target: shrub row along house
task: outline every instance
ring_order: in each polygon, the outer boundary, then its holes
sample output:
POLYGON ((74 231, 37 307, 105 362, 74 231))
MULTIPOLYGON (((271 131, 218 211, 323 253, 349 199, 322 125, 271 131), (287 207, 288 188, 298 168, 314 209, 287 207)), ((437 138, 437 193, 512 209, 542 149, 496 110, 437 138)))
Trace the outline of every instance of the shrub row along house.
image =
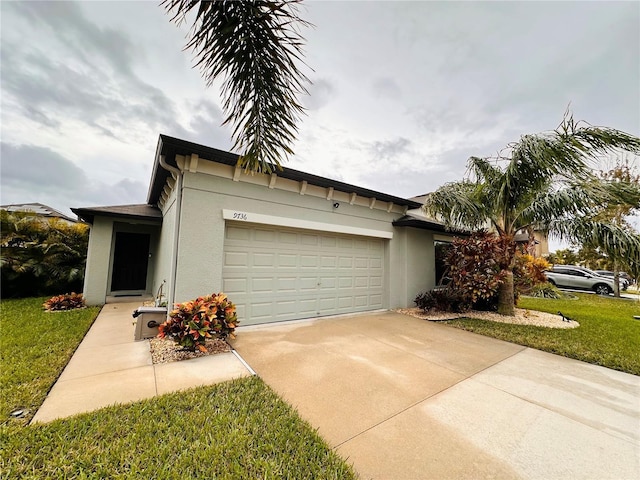
POLYGON ((287 168, 272 174, 247 174, 237 165, 237 155, 170 137, 160 135, 146 204, 71 209, 91 226, 84 290, 87 304, 104 304, 110 297, 155 294, 162 284, 168 303, 183 302, 208 293, 224 291, 238 307, 238 316, 245 325, 383 309, 410 307, 416 295, 435 286, 435 263, 434 242, 451 240, 451 236, 440 223, 427 219, 422 212, 420 203, 287 168))

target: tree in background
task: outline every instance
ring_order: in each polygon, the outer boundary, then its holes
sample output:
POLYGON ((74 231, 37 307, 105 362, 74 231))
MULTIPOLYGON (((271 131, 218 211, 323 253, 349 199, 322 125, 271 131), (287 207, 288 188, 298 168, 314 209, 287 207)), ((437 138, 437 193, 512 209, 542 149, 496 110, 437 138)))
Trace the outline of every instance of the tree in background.
POLYGON ((1 264, 1 285, 2 297, 21 297, 45 295, 82 290, 89 234, 88 226, 84 224, 70 224, 58 219, 44 219, 28 212, 10 212, 0 210, 1 234, 0 245, 2 249, 1 264))
POLYGON ((570 248, 560 249, 555 252, 551 253, 547 256, 547 261, 552 264, 569 265, 577 265, 580 261, 580 257, 575 251, 570 248))
POLYGON ((231 124, 233 129, 234 147, 242 152, 238 163, 247 171, 271 173, 275 168, 281 168, 281 159, 293 153, 291 147, 298 130, 296 123, 305 110, 297 100, 297 96, 308 93, 305 86, 309 81, 301 71, 304 40, 299 29, 310 25, 299 17, 298 10, 299 0, 246 0, 241 1, 221 0, 165 0, 161 3, 176 23, 184 22, 189 14, 195 15, 186 47, 195 53, 196 63, 209 86, 217 79, 223 78, 222 90, 223 108, 226 116, 224 124, 231 124))
MULTIPOLYGON (((640 266, 638 257, 628 257, 624 255, 624 251, 614 245, 606 246, 594 241, 583 244, 581 251, 590 264, 591 259, 599 254, 609 261, 600 263, 608 265, 600 269, 612 270, 614 274, 614 296, 620 296, 620 283, 619 274, 622 267, 636 274, 640 266)), ((633 234, 634 230, 627 218, 640 209, 640 198, 623 203, 619 202, 603 202, 601 211, 596 214, 595 219, 613 224, 633 234)), ((614 167, 607 171, 601 171, 598 176, 606 182, 635 185, 636 188, 640 188, 640 176, 637 172, 634 165, 630 163, 628 159, 623 160, 618 158, 614 167)))
POLYGON ((517 142, 511 144, 496 157, 470 157, 467 179, 446 184, 427 196, 424 207, 425 211, 452 228, 472 230, 491 228, 504 243, 506 259, 502 268, 499 293, 498 312, 505 315, 515 315, 514 288, 515 248, 514 236, 518 231, 538 230, 554 234, 562 239, 581 243, 596 240, 607 249, 618 248, 621 255, 631 258, 640 258, 640 238, 616 225, 605 222, 595 217, 603 201, 611 204, 632 202, 640 197, 638 186, 625 183, 603 181, 594 174, 592 164, 597 156, 625 150, 634 153, 640 153, 640 138, 611 128, 597 127, 581 122, 576 123, 568 111, 560 126, 554 131, 522 136, 517 142))

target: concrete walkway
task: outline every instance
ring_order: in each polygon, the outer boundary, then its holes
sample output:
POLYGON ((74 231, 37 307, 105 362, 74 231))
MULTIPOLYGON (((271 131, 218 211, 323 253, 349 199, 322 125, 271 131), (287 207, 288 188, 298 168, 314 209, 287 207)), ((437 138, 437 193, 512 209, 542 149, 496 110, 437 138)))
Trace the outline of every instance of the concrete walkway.
POLYGON ((345 458, 352 463, 363 479, 480 479, 491 478, 556 479, 640 479, 640 377, 638 377, 390 312, 256 327, 240 327, 234 346, 251 367, 304 417, 345 458))
POLYGON ((134 341, 135 324, 131 314, 140 304, 140 302, 107 304, 102 309, 94 323, 31 422, 46 422, 80 413, 92 411, 112 404, 132 402, 175 391, 219 382, 249 375, 249 371, 232 352, 177 362, 153 365, 148 340, 134 341))

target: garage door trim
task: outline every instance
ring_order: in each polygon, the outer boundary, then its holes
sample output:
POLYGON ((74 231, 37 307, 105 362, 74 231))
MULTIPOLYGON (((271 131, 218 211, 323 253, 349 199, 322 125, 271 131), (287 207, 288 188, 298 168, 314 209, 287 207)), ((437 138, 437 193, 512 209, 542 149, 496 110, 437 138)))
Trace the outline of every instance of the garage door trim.
POLYGON ((286 227, 299 229, 321 231, 379 238, 389 239, 393 239, 393 232, 342 225, 311 221, 294 218, 267 215, 235 210, 223 209, 222 212, 224 220, 229 220, 250 223, 286 227))

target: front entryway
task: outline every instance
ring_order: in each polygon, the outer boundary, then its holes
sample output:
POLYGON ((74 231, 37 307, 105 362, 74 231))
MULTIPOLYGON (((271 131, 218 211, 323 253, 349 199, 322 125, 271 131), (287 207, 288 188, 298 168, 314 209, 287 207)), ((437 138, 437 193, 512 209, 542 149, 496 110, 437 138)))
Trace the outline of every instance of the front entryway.
POLYGON ((145 233, 116 232, 111 287, 111 292, 122 291, 144 291, 146 288, 150 241, 150 235, 145 233))

